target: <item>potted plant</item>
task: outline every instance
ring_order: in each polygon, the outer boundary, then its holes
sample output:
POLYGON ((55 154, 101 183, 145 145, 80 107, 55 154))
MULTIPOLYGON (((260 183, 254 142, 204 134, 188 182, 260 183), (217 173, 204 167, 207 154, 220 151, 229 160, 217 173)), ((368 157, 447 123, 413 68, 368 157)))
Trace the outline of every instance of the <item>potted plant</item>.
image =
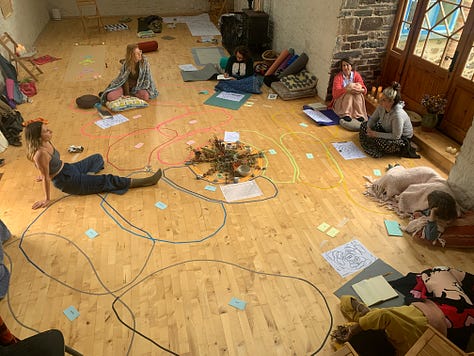
POLYGON ((435 128, 438 123, 440 115, 444 114, 445 106, 446 108, 447 101, 444 97, 438 94, 434 95, 424 94, 421 100, 421 103, 426 110, 426 114, 422 115, 422 119, 421 126, 424 131, 431 131, 435 128))

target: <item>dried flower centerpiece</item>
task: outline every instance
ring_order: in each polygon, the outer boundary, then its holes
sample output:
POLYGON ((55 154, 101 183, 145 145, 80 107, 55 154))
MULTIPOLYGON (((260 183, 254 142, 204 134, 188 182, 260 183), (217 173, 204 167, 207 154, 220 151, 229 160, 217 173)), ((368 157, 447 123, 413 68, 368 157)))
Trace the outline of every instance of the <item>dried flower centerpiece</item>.
POLYGON ((242 178, 248 179, 257 175, 264 169, 262 166, 264 156, 263 152, 254 150, 249 146, 238 141, 234 143, 227 143, 215 136, 209 140, 209 145, 198 148, 188 147, 195 154, 187 163, 195 173, 198 179, 206 179, 218 183, 225 183, 225 184, 237 182, 242 178), (208 164, 204 171, 198 171, 197 164, 208 164))
POLYGON ((421 100, 421 104, 424 106, 428 113, 438 115, 443 114, 447 103, 447 99, 446 99, 440 95, 434 95, 424 94, 421 100))
POLYGON ((439 119, 439 115, 444 114, 445 106, 446 108, 447 100, 443 96, 439 95, 434 95, 424 94, 421 100, 421 103, 426 110, 428 114, 423 115, 421 124, 423 131, 432 131, 437 126, 439 119))

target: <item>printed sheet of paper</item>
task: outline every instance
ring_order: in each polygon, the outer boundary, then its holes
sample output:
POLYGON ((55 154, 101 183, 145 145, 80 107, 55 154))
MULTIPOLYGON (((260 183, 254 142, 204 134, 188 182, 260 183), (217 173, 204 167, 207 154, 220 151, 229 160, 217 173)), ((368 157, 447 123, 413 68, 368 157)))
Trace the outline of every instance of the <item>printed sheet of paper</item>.
POLYGON ((108 118, 99 120, 94 123, 102 129, 106 129, 119 124, 129 121, 128 118, 121 114, 117 114, 112 116, 112 118, 108 118))
POLYGON ((239 141, 240 137, 240 134, 237 132, 231 132, 225 131, 224 138, 224 142, 234 143, 235 142, 239 141))
POLYGON ((236 93, 222 91, 222 92, 217 95, 216 97, 222 99, 236 102, 240 102, 245 96, 244 94, 240 94, 236 93))
POLYGON ((252 198, 263 195, 255 180, 247 181, 247 182, 232 184, 225 185, 221 185, 221 190, 227 202, 231 202, 245 199, 252 198))
POLYGON ((347 141, 349 142, 337 142, 331 143, 344 159, 349 160, 353 159, 364 158, 366 157, 365 153, 360 150, 352 141, 347 141))
POLYGON ((307 115, 316 122, 319 123, 332 123, 332 120, 327 117, 319 111, 311 109, 307 109, 303 110, 306 115, 307 115))
POLYGON ((361 270, 372 264, 377 258, 373 255, 357 240, 353 240, 343 245, 339 246, 332 250, 326 252, 322 254, 323 256, 338 273, 343 277, 344 277, 361 270))
POLYGON ((197 71, 198 69, 192 64, 181 64, 183 65, 179 65, 179 68, 183 71, 197 71))

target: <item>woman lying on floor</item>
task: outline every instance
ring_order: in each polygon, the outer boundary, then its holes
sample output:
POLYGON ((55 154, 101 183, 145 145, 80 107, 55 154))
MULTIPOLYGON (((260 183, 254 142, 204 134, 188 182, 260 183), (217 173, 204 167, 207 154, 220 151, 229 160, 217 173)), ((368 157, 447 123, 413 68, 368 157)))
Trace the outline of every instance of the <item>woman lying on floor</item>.
POLYGON ((263 83, 263 79, 255 75, 253 65, 253 60, 250 52, 248 48, 244 46, 237 46, 233 55, 228 59, 224 74, 225 80, 220 80, 218 84, 215 86, 215 90, 245 94, 246 93, 253 93, 260 94, 261 90, 260 89, 263 83))

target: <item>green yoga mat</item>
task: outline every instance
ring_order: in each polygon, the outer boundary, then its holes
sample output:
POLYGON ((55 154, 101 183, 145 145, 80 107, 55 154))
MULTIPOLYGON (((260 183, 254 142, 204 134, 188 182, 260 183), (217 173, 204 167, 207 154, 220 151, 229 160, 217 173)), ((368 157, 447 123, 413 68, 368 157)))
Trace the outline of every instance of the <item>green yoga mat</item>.
MULTIPOLYGON (((353 295, 357 297, 357 294, 352 287, 353 284, 368 278, 374 277, 378 275, 386 275, 385 277, 387 281, 395 280, 404 276, 392 267, 380 259, 377 259, 376 261, 367 267, 363 270, 357 275, 333 293, 340 298, 343 295, 353 295)), ((397 291, 399 297, 392 299, 383 302, 373 306, 376 308, 384 308, 404 305, 404 298, 401 293, 397 291)))
POLYGON ((214 106, 221 107, 234 110, 238 110, 248 99, 252 94, 238 94, 226 92, 216 92, 209 98, 203 104, 214 106), (230 100, 222 97, 225 96, 237 98, 241 99, 238 101, 230 100))

